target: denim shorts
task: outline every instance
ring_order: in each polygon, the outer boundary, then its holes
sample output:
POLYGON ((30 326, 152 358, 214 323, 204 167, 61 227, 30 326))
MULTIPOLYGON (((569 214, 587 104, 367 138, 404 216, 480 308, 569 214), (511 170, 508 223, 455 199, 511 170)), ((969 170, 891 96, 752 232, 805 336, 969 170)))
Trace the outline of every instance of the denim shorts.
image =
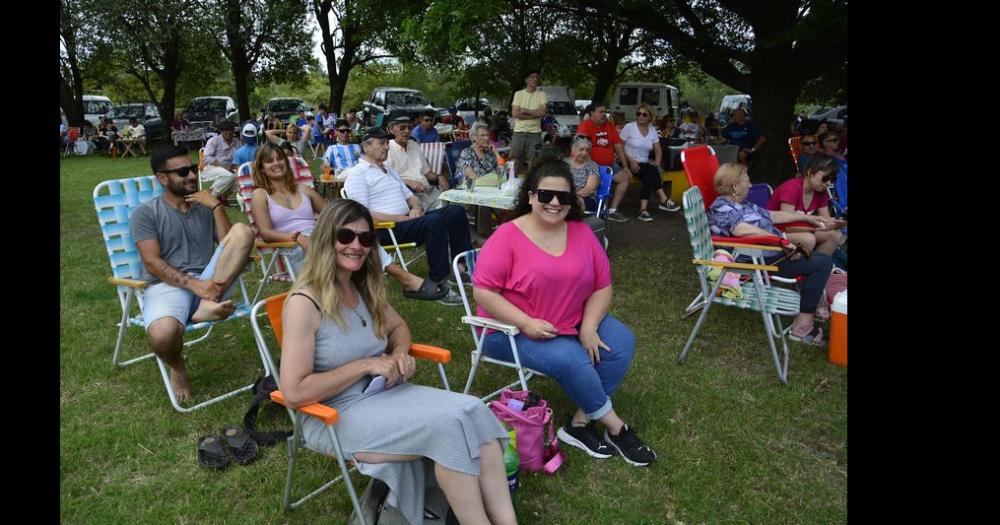
MULTIPOLYGON (((165 283, 160 282, 147 287, 144 295, 142 312, 146 330, 155 321, 164 317, 173 317, 183 325, 187 325, 200 304, 201 298, 188 290, 165 283)), ((189 272, 189 276, 201 279, 211 278, 213 274, 224 245, 220 243, 206 268, 198 275, 189 272)), ((223 294, 222 300, 228 299, 232 295, 234 282, 223 294)))

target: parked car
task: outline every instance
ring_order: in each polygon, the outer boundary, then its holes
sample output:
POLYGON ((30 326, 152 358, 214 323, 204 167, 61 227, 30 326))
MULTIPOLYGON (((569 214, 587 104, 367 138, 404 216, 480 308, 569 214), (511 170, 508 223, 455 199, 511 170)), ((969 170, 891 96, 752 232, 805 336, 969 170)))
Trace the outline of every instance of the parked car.
POLYGON ((842 125, 844 120, 847 116, 847 105, 830 108, 822 107, 813 112, 809 117, 810 120, 820 121, 825 120, 831 123, 842 125))
POLYGON ((427 111, 440 112, 424 96, 420 91, 401 87, 376 87, 372 92, 367 100, 363 103, 362 116, 362 123, 367 126, 383 126, 396 117, 404 114, 412 119, 427 111))
POLYGON ((485 98, 480 98, 479 101, 478 108, 474 103, 474 98, 464 98, 457 100, 454 104, 458 111, 458 115, 463 118, 466 123, 470 125, 476 121, 476 111, 478 111, 481 116, 485 109, 490 107, 491 101, 485 98))
POLYGON ((546 94, 547 104, 551 110, 559 126, 559 135, 570 135, 575 134, 576 130, 580 123, 580 116, 575 107, 575 94, 572 88, 561 86, 538 86, 538 89, 542 91, 546 94))
POLYGON ((271 113, 284 123, 288 122, 290 118, 294 118, 301 111, 309 111, 309 107, 304 100, 296 98, 284 97, 278 97, 269 99, 263 111, 262 118, 266 118, 271 113))
POLYGON ((131 118, 137 118, 140 124, 144 126, 145 132, 148 140, 159 138, 163 128, 163 123, 157 107, 155 104, 149 102, 127 103, 116 106, 107 114, 107 117, 112 119, 115 126, 120 130, 124 129, 128 125, 131 118))
POLYGON ((100 117, 104 117, 112 109, 113 105, 111 101, 108 97, 96 95, 83 95, 83 99, 84 119, 90 121, 96 128, 100 123, 100 117))
POLYGON ((190 122, 192 127, 197 128, 202 128, 212 124, 216 116, 220 117, 224 120, 229 120, 236 124, 238 120, 238 111, 235 101, 231 97, 225 96, 205 96, 192 99, 183 113, 183 117, 190 122))
POLYGON ((575 108, 578 114, 582 114, 586 109, 592 102, 591 100, 587 99, 575 99, 575 108))
POLYGON ((718 118, 722 127, 726 126, 731 119, 730 114, 736 109, 741 107, 746 110, 748 119, 752 119, 752 103, 750 95, 741 94, 729 95, 724 96, 720 106, 718 118))
POLYGON ((646 103, 652 107, 656 120, 670 114, 676 118, 679 116, 678 108, 678 87, 662 83, 622 82, 613 92, 611 103, 608 108, 615 122, 623 122, 634 121, 636 109, 640 103, 646 103))

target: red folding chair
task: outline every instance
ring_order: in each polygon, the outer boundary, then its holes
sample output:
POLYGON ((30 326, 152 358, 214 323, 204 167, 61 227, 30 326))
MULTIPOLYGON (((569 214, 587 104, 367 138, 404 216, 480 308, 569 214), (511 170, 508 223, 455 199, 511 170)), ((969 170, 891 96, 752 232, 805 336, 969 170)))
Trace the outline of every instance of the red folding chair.
POLYGON ((706 211, 707 211, 718 195, 714 187, 714 177, 720 166, 713 147, 706 145, 699 145, 681 150, 681 162, 690 187, 696 187, 700 189, 706 211))
POLYGON ((797 171, 798 165, 798 158, 801 152, 801 145, 800 143, 801 137, 795 136, 788 139, 789 150, 793 160, 793 163, 797 171))
POLYGON ((63 156, 66 157, 75 147, 75 142, 79 139, 80 131, 80 127, 69 127, 67 134, 67 141, 63 152, 63 156))

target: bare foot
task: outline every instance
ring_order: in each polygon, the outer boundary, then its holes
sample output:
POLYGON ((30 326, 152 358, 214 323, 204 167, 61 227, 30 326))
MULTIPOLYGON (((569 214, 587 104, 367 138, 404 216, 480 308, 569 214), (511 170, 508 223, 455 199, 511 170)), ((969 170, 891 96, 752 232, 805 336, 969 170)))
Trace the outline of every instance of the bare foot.
POLYGON ((191 390, 186 370, 182 361, 179 369, 170 368, 170 378, 178 403, 189 401, 191 398, 191 390))
POLYGON ((202 300, 197 310, 192 317, 192 321, 196 323, 199 322, 220 320, 228 318, 236 309, 235 304, 232 300, 228 300, 218 303, 206 300, 202 300))

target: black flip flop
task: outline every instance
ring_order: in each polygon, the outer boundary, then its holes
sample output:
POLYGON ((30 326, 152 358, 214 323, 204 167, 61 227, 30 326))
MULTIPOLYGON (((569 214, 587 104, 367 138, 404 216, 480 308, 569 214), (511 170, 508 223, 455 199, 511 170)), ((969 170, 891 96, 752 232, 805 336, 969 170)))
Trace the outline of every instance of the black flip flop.
POLYGON ((438 300, 447 295, 448 288, 433 281, 425 278, 420 288, 415 291, 403 291, 403 296, 407 298, 421 300, 438 300))
POLYGON ((234 425, 226 427, 222 429, 222 436, 232 455, 239 464, 244 465, 251 463, 257 458, 259 450, 257 443, 245 432, 239 427, 234 425))
POLYGON ((219 436, 203 436, 199 438, 198 453, 198 463, 204 467, 218 470, 222 470, 228 467, 230 463, 229 457, 226 454, 222 444, 222 438, 219 436))

